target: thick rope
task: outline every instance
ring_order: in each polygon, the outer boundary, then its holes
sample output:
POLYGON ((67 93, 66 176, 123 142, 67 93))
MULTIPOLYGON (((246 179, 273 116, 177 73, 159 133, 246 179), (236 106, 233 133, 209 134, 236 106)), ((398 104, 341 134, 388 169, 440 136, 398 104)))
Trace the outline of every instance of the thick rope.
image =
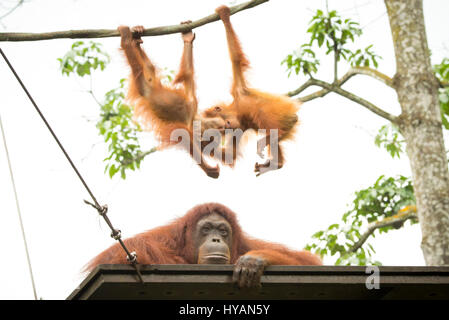
POLYGON ((130 252, 124 243, 121 238, 121 234, 120 230, 115 229, 111 223, 107 215, 108 208, 107 205, 101 206, 83 178, 68 154, 56 135, 41 111, 30 94, 6 56, 0 47, 0 53, 26 94, 38 113, 67 159, 80 180, 89 194, 92 199, 94 203, 93 204, 85 200, 84 201, 88 204, 94 207, 98 212, 104 219, 112 231, 111 237, 118 241, 126 253, 127 255, 127 259, 135 268, 140 282, 143 283, 142 276, 138 267, 137 256, 135 252, 130 252))

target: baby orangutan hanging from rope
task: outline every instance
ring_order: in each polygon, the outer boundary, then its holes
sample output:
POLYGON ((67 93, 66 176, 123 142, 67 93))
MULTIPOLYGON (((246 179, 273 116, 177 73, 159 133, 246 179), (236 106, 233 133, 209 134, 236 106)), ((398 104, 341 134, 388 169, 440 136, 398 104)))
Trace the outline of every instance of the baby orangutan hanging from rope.
POLYGON ((269 171, 281 168, 284 163, 284 156, 279 142, 292 138, 298 123, 297 111, 299 106, 298 102, 287 97, 259 91, 248 86, 244 73, 249 68, 249 62, 246 58, 230 21, 230 11, 228 7, 222 6, 216 9, 225 27, 233 73, 233 82, 231 90, 233 101, 229 104, 219 104, 199 113, 195 89, 192 46, 195 36, 191 31, 183 33, 184 49, 179 72, 170 86, 166 86, 161 83, 155 67, 140 47, 143 27, 135 27, 131 30, 124 26, 118 28, 121 35, 121 45, 131 69, 128 97, 134 107, 135 116, 144 121, 144 127, 150 127, 159 139, 162 148, 174 145, 180 146, 190 154, 209 177, 219 178, 219 166, 210 166, 204 160, 204 156, 209 156, 222 163, 233 167, 237 158, 241 155, 241 137, 244 132, 251 129, 262 131, 264 135, 257 143, 257 154, 263 158, 263 150, 267 147, 269 158, 264 164, 255 163, 255 171, 257 176, 269 171))

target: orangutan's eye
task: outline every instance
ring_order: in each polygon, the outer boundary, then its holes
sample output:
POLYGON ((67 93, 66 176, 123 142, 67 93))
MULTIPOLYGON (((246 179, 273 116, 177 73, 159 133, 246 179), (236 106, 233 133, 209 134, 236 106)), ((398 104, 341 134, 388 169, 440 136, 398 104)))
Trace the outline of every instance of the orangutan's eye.
POLYGON ((201 228, 202 233, 206 234, 210 232, 211 228, 209 225, 206 225, 201 228))

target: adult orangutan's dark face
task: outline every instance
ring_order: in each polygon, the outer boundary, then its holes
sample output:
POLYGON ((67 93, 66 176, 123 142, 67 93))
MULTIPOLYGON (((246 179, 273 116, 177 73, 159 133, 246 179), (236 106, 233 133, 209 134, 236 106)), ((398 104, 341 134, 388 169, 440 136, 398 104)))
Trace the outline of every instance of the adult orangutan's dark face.
POLYGON ((198 264, 229 264, 231 260, 230 251, 231 253, 232 237, 232 230, 231 226, 225 218, 215 212, 198 221, 194 233, 196 259, 198 264))

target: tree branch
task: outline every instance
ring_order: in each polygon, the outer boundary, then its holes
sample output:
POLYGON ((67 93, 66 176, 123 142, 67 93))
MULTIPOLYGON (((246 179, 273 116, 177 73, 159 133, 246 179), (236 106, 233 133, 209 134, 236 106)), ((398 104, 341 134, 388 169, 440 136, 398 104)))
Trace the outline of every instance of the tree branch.
MULTIPOLYGON (((346 82, 354 76, 360 74, 370 76, 378 80, 391 87, 392 87, 392 79, 386 75, 374 69, 367 67, 352 67, 343 77, 336 81, 335 85, 340 87, 346 82)), ((298 99, 304 102, 311 100, 315 98, 322 97, 329 93, 330 90, 324 89, 298 99)), ((303 91, 308 87, 312 85, 308 80, 307 82, 297 89, 287 93, 288 96, 292 97, 297 95, 303 91)))
POLYGON ((349 72, 351 72, 355 74, 360 74, 369 76, 382 82, 386 85, 392 88, 393 88, 393 82, 391 78, 379 71, 368 67, 362 67, 358 66, 360 67, 352 67, 349 72))
POLYGON ((312 86, 313 85, 312 80, 313 78, 307 81, 297 89, 293 91, 287 93, 286 95, 290 97, 291 97, 295 96, 299 94, 310 86, 312 86))
POLYGON ((370 102, 362 98, 343 89, 338 86, 327 83, 327 82, 316 79, 310 79, 313 83, 313 84, 334 92, 351 100, 363 106, 374 113, 394 123, 397 121, 397 117, 394 116, 376 106, 370 102))
POLYGON ((371 224, 368 227, 368 229, 352 247, 348 251, 348 253, 353 253, 357 251, 366 241, 371 234, 377 229, 385 227, 394 226, 402 226, 405 221, 409 219, 418 219, 416 210, 416 206, 412 205, 413 206, 407 206, 399 211, 396 215, 384 219, 371 224))
MULTIPOLYGON (((338 62, 339 56, 338 43, 335 36, 335 31, 332 31, 330 34, 333 42, 334 60, 334 78, 333 83, 336 83, 338 80, 338 62)), ((329 29, 330 27, 330 18, 328 21, 329 29)))
POLYGON ((331 91, 341 95, 363 106, 378 115, 394 123, 396 122, 397 118, 366 100, 341 88, 342 83, 343 84, 356 74, 363 74, 371 76, 385 83, 386 84, 391 83, 391 79, 387 76, 375 70, 363 67, 351 68, 341 79, 339 79, 336 83, 332 84, 313 78, 310 79, 299 88, 286 94, 289 96, 295 96, 309 87, 313 85, 319 86, 324 89, 303 97, 298 98, 299 101, 304 102, 312 100, 316 98, 325 96, 331 91))
MULTIPOLYGON (((96 30, 73 30, 44 33, 0 33, 0 41, 33 41, 54 39, 69 38, 73 39, 82 38, 95 38, 116 37, 120 36, 119 32, 115 29, 114 30, 106 29, 98 29, 96 30)), ((143 36, 154 36, 185 32, 212 22, 220 20, 218 14, 215 13, 187 24, 182 24, 144 29, 143 36)), ((231 15, 246 9, 252 8, 270 0, 253 0, 231 7, 230 6, 231 15)))
POLYGON ((142 159, 148 155, 157 151, 159 149, 156 147, 154 147, 150 149, 150 150, 139 153, 139 155, 132 159, 126 159, 122 161, 121 160, 121 165, 124 166, 126 166, 134 162, 142 160, 142 159))

